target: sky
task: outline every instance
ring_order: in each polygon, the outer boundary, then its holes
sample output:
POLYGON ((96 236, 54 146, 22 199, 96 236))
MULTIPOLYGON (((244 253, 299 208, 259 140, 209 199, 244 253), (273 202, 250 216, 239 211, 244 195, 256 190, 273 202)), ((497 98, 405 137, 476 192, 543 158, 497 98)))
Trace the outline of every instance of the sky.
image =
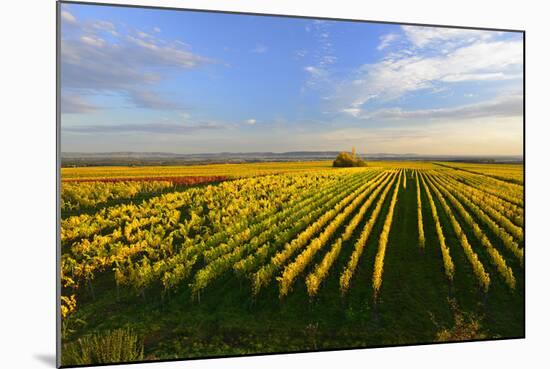
POLYGON ((523 37, 521 33, 359 22, 353 22, 74 4, 63 4, 61 8, 61 148, 63 152, 107 152, 120 151, 188 153, 349 150, 354 146, 359 153, 384 153, 432 155, 521 155, 523 151, 523 37))

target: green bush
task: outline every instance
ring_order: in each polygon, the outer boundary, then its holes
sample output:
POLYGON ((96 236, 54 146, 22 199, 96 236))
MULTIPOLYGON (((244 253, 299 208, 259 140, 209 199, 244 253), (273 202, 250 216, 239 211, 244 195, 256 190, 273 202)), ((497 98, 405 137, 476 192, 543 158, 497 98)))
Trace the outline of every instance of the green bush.
POLYGON ((333 167, 363 167, 367 166, 367 162, 361 158, 357 158, 354 154, 351 154, 347 152, 340 152, 336 158, 333 162, 333 167))
POLYGON ((138 361, 143 359, 143 342, 128 328, 124 329, 117 329, 100 334, 94 334, 80 338, 73 342, 64 345, 62 351, 62 365, 83 365, 109 363, 138 361))

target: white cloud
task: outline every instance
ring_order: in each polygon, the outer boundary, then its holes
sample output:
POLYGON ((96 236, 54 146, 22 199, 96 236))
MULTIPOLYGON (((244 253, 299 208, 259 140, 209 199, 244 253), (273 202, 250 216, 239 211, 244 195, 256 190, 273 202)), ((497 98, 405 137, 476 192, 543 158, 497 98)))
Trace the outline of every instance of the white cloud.
POLYGON ((252 53, 261 54, 265 53, 269 50, 268 49, 265 45, 259 44, 257 44, 255 48, 251 50, 252 53))
POLYGON ((391 43, 399 38, 399 35, 394 33, 389 33, 391 34, 387 34, 380 37, 380 42, 378 46, 377 45, 377 50, 382 50, 388 47, 391 43))
POLYGON ((414 47, 421 48, 433 46, 439 46, 443 45, 452 46, 458 44, 470 43, 479 40, 488 40, 499 34, 497 32, 476 30, 438 27, 406 26, 402 26, 402 29, 407 37, 414 47))
POLYGON ((138 30, 127 30, 123 33, 118 31, 116 25, 106 21, 99 20, 78 25, 72 28, 70 33, 65 33, 61 45, 61 71, 62 89, 74 93, 82 92, 100 94, 123 94, 137 107, 153 109, 182 109, 181 104, 172 101, 161 95, 152 92, 154 86, 170 74, 197 67, 214 62, 208 58, 195 54, 188 50, 185 43, 165 40, 138 30))
POLYGON ((80 39, 82 42, 88 45, 96 47, 101 47, 105 45, 105 41, 102 39, 98 37, 94 36, 82 36, 80 39))
POLYGON ((309 29, 308 32, 312 32, 313 36, 316 40, 316 46, 312 51, 307 54, 311 56, 313 64, 305 67, 304 70, 310 75, 306 82, 306 86, 302 87, 302 91, 306 91, 306 87, 320 89, 327 86, 330 79, 333 65, 337 63, 338 59, 334 53, 334 48, 331 40, 330 23, 322 21, 315 21, 308 25, 309 29))
POLYGON ((461 46, 446 54, 438 54, 427 56, 422 56, 416 53, 411 55, 403 54, 393 57, 389 57, 377 63, 364 65, 354 72, 353 77, 341 83, 335 88, 336 92, 332 99, 337 105, 335 109, 339 111, 349 108, 358 108, 370 100, 375 99, 386 102, 397 99, 408 93, 420 90, 440 88, 442 83, 455 83, 469 81, 493 81, 522 78, 523 46, 521 41, 511 40, 507 41, 476 41, 471 44, 461 46))
POLYGON ((299 58, 304 58, 308 53, 308 51, 306 50, 297 50, 295 53, 296 57, 299 58))
POLYGON ((102 20, 99 20, 92 23, 90 28, 94 30, 92 31, 97 31, 101 32, 103 31, 111 34, 117 37, 118 33, 116 30, 116 26, 111 22, 102 20))
POLYGON ((145 38, 151 38, 152 36, 145 32, 141 31, 137 31, 137 35, 141 38, 147 39, 145 38))
POLYGON ((325 75, 326 72, 322 69, 314 66, 306 66, 304 69, 305 71, 309 73, 313 76, 316 77, 320 77, 324 75, 325 75))
POLYGON ((81 96, 76 94, 62 94, 61 99, 61 112, 64 114, 70 114, 91 113, 97 111, 99 108, 91 104, 87 101, 81 96))
MULTIPOLYGON (((479 103, 463 105, 455 107, 428 109, 404 110, 400 108, 390 108, 382 109, 369 113, 364 113, 359 117, 363 119, 384 121, 393 120, 403 120, 409 122, 442 121, 440 122, 465 120, 476 118, 488 118, 511 117, 521 118, 523 114, 523 98, 522 94, 511 94, 509 95, 504 95, 485 101, 479 103)), ((358 112, 355 116, 359 116, 358 112)))
POLYGON ((362 111, 358 108, 344 108, 346 109, 342 109, 341 112, 348 114, 354 117, 359 117, 362 111))
POLYGON ((324 55, 324 56, 320 58, 320 60, 319 64, 321 67, 325 67, 336 63, 338 59, 336 56, 330 55, 324 55))
POLYGON ((488 73, 466 74, 451 74, 444 77, 441 81, 446 82, 452 82, 475 81, 500 80, 517 79, 522 77, 522 73, 511 74, 507 74, 500 72, 498 73, 488 73))
POLYGON ((67 133, 92 134, 132 133, 170 134, 187 134, 204 130, 217 130, 227 128, 223 125, 215 122, 199 122, 194 124, 168 123, 158 122, 160 123, 129 124, 103 125, 89 125, 67 126, 62 126, 62 132, 67 133))
MULTIPOLYGON (((308 75, 307 81, 306 82, 306 86, 310 88, 321 89, 328 84, 329 78, 329 72, 322 66, 310 66, 312 65, 304 67, 304 71, 306 71, 308 75)), ((302 91, 305 91, 305 87, 302 87, 302 91)))
POLYGON ((251 125, 255 125, 257 123, 256 119, 249 119, 245 121, 246 124, 251 125))
POLYGON ((158 27, 154 27, 153 30, 155 33, 160 33, 161 31, 162 30, 158 27))
POLYGON ((180 109, 184 107, 181 103, 169 99, 156 93, 138 88, 128 91, 128 96, 133 103, 138 106, 142 108, 154 109, 163 110, 168 110, 172 109, 176 110, 180 109))
POLYGON ((62 21, 72 24, 76 24, 77 22, 76 18, 69 12, 67 10, 63 10, 62 9, 61 14, 62 21))

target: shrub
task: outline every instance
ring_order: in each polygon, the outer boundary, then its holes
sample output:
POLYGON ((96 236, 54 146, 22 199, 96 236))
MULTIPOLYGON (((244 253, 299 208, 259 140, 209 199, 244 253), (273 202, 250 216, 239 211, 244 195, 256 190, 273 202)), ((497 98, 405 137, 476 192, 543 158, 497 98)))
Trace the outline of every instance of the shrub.
POLYGON ((367 166, 367 162, 364 160, 360 158, 358 158, 354 155, 347 152, 340 152, 336 158, 333 162, 333 167, 363 167, 367 166))
POLYGON ((100 334, 98 333, 85 336, 63 346, 62 355, 62 361, 63 365, 84 365, 123 362, 139 361, 143 359, 143 344, 136 334, 133 333, 129 327, 124 329, 117 329, 100 334))

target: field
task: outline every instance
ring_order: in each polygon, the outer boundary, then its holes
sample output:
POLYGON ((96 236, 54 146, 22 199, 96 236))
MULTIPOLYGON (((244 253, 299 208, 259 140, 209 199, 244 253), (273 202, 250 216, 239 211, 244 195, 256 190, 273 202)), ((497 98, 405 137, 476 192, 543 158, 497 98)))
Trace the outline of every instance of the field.
POLYGON ((63 336, 62 364, 69 365, 100 361, 82 356, 78 345, 89 337, 106 336, 118 328, 130 329, 143 347, 142 359, 165 359, 427 343, 524 336, 524 206, 523 165, 409 162, 370 162, 367 168, 332 168, 329 162, 290 162, 284 163, 235 164, 165 167, 99 167, 62 169, 61 213, 61 264, 63 336))
POLYGON ((69 168, 62 168, 62 179, 67 180, 99 179, 118 178, 140 178, 163 177, 202 176, 223 176, 235 178, 261 175, 310 171, 314 169, 326 169, 331 168, 331 161, 311 161, 309 162, 271 162, 265 163, 231 164, 191 165, 183 166, 141 166, 135 167, 121 166, 99 167, 69 168))

